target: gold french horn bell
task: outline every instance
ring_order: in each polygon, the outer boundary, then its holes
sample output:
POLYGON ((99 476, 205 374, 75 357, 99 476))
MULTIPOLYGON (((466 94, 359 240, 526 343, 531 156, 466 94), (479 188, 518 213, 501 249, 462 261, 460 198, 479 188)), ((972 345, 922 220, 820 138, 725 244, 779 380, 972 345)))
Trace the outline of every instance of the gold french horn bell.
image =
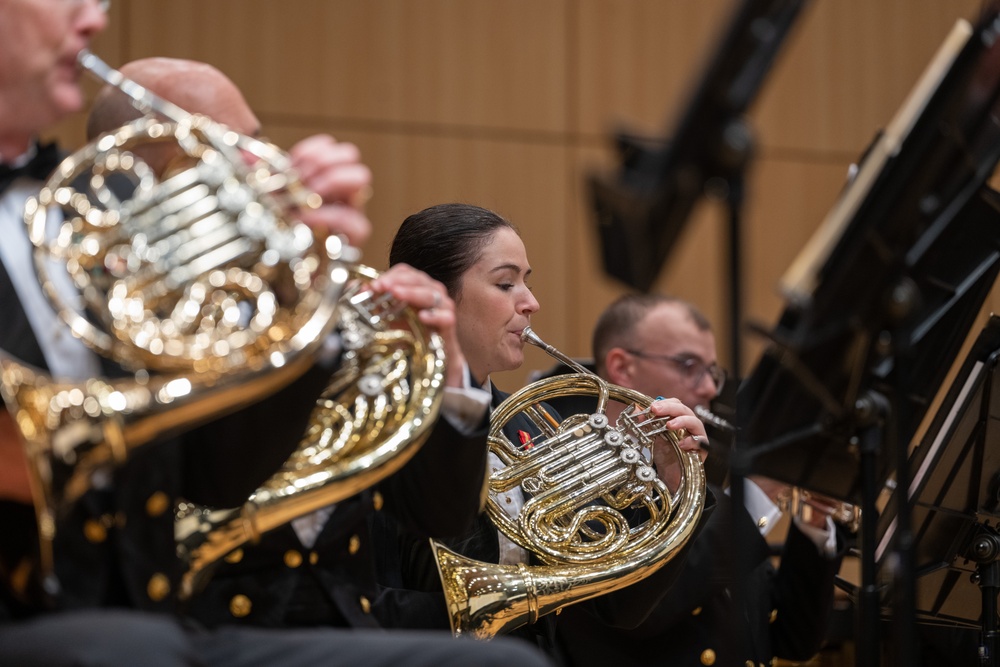
POLYGON ((526 326, 522 339, 543 349, 579 372, 540 380, 511 395, 492 413, 488 447, 506 466, 490 475, 486 510, 497 529, 521 547, 533 553, 544 565, 499 565, 471 560, 432 540, 453 634, 488 638, 508 632, 559 609, 622 588, 649 576, 669 561, 693 534, 705 503, 705 473, 695 452, 684 452, 677 446, 687 433, 664 428, 665 418, 654 418, 648 409, 653 400, 637 392, 608 383, 542 341, 526 326), (596 396, 597 408, 591 415, 573 415, 557 424, 542 404, 549 399, 570 395, 596 396), (660 479, 646 454, 655 446, 672 446, 682 471, 681 484, 673 494, 660 479), (513 443, 504 433, 504 428, 516 414, 526 414, 540 432, 527 443, 513 443), (527 498, 518 516, 510 517, 494 496, 520 485, 527 498), (610 399, 628 406, 614 425, 609 422, 605 410, 610 399), (628 518, 637 512, 645 517, 633 525, 628 518))
POLYGON ((53 585, 53 542, 58 516, 92 486, 96 473, 124 461, 130 450, 167 433, 183 431, 213 416, 260 399, 292 381, 314 362, 339 316, 338 300, 350 274, 343 260, 356 260, 356 252, 337 237, 320 238, 295 218, 295 209, 316 205, 318 198, 296 179, 288 156, 269 144, 238 134, 206 117, 190 114, 154 96, 86 51, 79 61, 89 71, 127 93, 141 110, 156 112, 168 120, 146 117, 103 135, 64 160, 35 197, 28 200, 24 214, 38 278, 54 309, 73 333, 100 355, 121 364, 127 377, 68 381, 54 378, 0 354, 0 390, 25 443, 40 531, 41 573, 53 585), (172 171, 161 178, 139 155, 146 147, 166 145, 177 154, 172 171), (69 292, 56 287, 58 277, 72 287, 69 292))
POLYGON ((349 497, 378 482, 402 467, 425 441, 437 417, 443 397, 445 362, 443 342, 420 322, 417 311, 395 301, 389 294, 375 295, 366 287, 379 273, 365 266, 352 266, 352 280, 341 299, 340 329, 344 350, 341 365, 315 407, 305 436, 282 468, 251 495, 242 507, 219 510, 187 503, 177 510, 175 534, 178 554, 185 568, 181 589, 182 599, 197 593, 210 578, 215 564, 241 546, 258 541, 262 534, 306 514, 349 497))

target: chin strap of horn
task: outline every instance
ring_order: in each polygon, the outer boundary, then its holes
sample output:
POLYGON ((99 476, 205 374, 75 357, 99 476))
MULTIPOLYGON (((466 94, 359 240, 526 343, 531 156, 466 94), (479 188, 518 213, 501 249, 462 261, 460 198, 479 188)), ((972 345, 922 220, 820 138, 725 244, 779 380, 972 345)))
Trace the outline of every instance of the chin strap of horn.
POLYGON ((132 96, 139 108, 158 112, 168 119, 144 118, 102 136, 65 159, 24 210, 38 278, 53 307, 72 332, 97 353, 123 366, 128 376, 71 382, 53 378, 0 353, 0 391, 25 442, 40 532, 40 566, 43 586, 51 594, 59 589, 53 574, 53 542, 58 519, 82 494, 105 478, 108 468, 124 461, 130 450, 163 435, 187 430, 212 416, 253 402, 288 384, 316 361, 340 314, 338 302, 349 275, 346 262, 358 256, 337 237, 320 238, 295 218, 295 210, 316 205, 318 198, 296 179, 288 156, 269 144, 238 134, 205 117, 190 114, 157 98, 86 52, 80 55, 83 66, 132 96), (170 155, 170 172, 158 174, 145 159, 170 155))
POLYGON ((606 382, 545 343, 526 327, 521 339, 539 346, 580 373, 539 380, 510 396, 491 415, 489 447, 506 466, 490 476, 486 509, 493 524, 508 538, 537 557, 544 565, 498 565, 470 560, 431 540, 454 634, 489 638, 515 629, 563 607, 614 591, 647 577, 668 562, 692 536, 705 504, 705 473, 696 454, 680 450, 678 444, 687 432, 666 430, 665 419, 650 415, 651 398, 606 382), (598 406, 593 414, 572 416, 557 425, 542 404, 545 400, 570 395, 596 396, 598 406), (659 446, 672 447, 682 473, 682 482, 673 494, 659 478, 646 453, 659 446), (525 414, 540 432, 526 444, 514 443, 504 435, 504 427, 518 414, 525 414), (510 516, 494 497, 519 485, 528 498, 517 517, 510 516), (610 400, 626 406, 615 424, 610 423, 605 410, 610 400))
POLYGON ((262 534, 308 513, 355 495, 398 470, 413 456, 429 434, 443 398, 445 359, 441 337, 428 332, 413 309, 403 306, 387 295, 376 296, 365 286, 379 274, 368 267, 356 266, 352 272, 353 281, 341 299, 340 327, 344 349, 342 364, 312 414, 310 425, 299 446, 286 463, 239 508, 219 510, 183 503, 176 515, 177 551, 186 569, 180 593, 183 599, 197 593, 209 580, 215 564, 236 549, 259 540, 262 534))

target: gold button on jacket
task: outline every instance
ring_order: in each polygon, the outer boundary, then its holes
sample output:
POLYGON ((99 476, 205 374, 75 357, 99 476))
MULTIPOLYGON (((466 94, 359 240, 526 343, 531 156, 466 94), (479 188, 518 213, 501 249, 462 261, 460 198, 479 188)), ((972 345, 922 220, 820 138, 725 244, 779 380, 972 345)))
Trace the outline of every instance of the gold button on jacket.
POLYGON ((170 503, 168 495, 161 491, 157 491, 148 498, 145 506, 147 515, 151 517, 156 517, 161 516, 168 508, 170 503))
POLYGON ((161 601, 169 595, 171 588, 169 580, 163 573, 155 573, 150 579, 147 585, 147 594, 150 599, 155 602, 161 601))
POLYGON ((229 606, 230 613, 237 618, 243 618, 250 614, 252 607, 252 603, 248 597, 241 594, 236 594, 231 600, 229 606))
POLYGON ((103 524, 98 519, 87 519, 84 523, 83 527, 84 535, 88 542, 95 544, 103 543, 107 537, 107 531, 103 524))
POLYGON ((296 568, 300 566, 303 560, 302 554, 295 550, 288 550, 284 555, 284 563, 290 568, 296 568))

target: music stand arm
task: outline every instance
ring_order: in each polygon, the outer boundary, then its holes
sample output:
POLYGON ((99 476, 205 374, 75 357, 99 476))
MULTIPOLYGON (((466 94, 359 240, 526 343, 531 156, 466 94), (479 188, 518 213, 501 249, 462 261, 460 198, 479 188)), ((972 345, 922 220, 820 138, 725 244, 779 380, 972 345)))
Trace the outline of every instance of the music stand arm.
POLYGON ((743 242, 742 225, 745 196, 746 170, 754 151, 754 143, 749 125, 744 117, 734 117, 728 125, 730 129, 725 136, 728 169, 717 174, 707 185, 709 192, 719 187, 727 208, 728 238, 730 341, 730 366, 737 377, 742 377, 742 323, 743 319, 742 280, 742 246, 743 242))
POLYGON ((861 513, 861 584, 859 595, 856 635, 858 643, 856 663, 859 667, 877 667, 880 661, 879 654, 880 601, 877 580, 877 565, 875 557, 876 527, 878 483, 878 461, 885 434, 885 423, 890 411, 889 401, 881 394, 871 391, 858 400, 856 410, 862 427, 858 429, 856 436, 858 445, 861 486, 862 490, 861 513))
POLYGON ((1000 631, 997 618, 997 598, 1000 588, 1000 536, 993 532, 983 532, 976 539, 971 548, 971 558, 978 563, 976 578, 982 594, 981 636, 979 649, 980 663, 981 667, 997 667, 1000 663, 998 635, 1000 631))

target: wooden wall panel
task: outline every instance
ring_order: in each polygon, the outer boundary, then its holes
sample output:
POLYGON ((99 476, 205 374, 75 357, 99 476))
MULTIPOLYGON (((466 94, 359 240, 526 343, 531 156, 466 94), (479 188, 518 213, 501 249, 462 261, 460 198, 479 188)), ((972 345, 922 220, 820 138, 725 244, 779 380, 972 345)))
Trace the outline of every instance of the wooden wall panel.
POLYGON ((658 136, 667 131, 683 104, 733 5, 732 0, 712 0, 664 2, 660 0, 578 0, 578 9, 576 51, 574 55, 577 94, 575 108, 578 118, 578 132, 603 135, 615 124, 623 122, 633 129, 658 136))
POLYGON ((351 118, 366 123, 444 124, 528 131, 562 131, 566 106, 566 0, 510 0, 500 3, 487 0, 369 0, 305 0, 281 4, 266 0, 147 0, 132 4, 131 27, 134 33, 150 37, 134 41, 130 56, 165 55, 209 60, 233 77, 259 112, 294 116, 351 118))

